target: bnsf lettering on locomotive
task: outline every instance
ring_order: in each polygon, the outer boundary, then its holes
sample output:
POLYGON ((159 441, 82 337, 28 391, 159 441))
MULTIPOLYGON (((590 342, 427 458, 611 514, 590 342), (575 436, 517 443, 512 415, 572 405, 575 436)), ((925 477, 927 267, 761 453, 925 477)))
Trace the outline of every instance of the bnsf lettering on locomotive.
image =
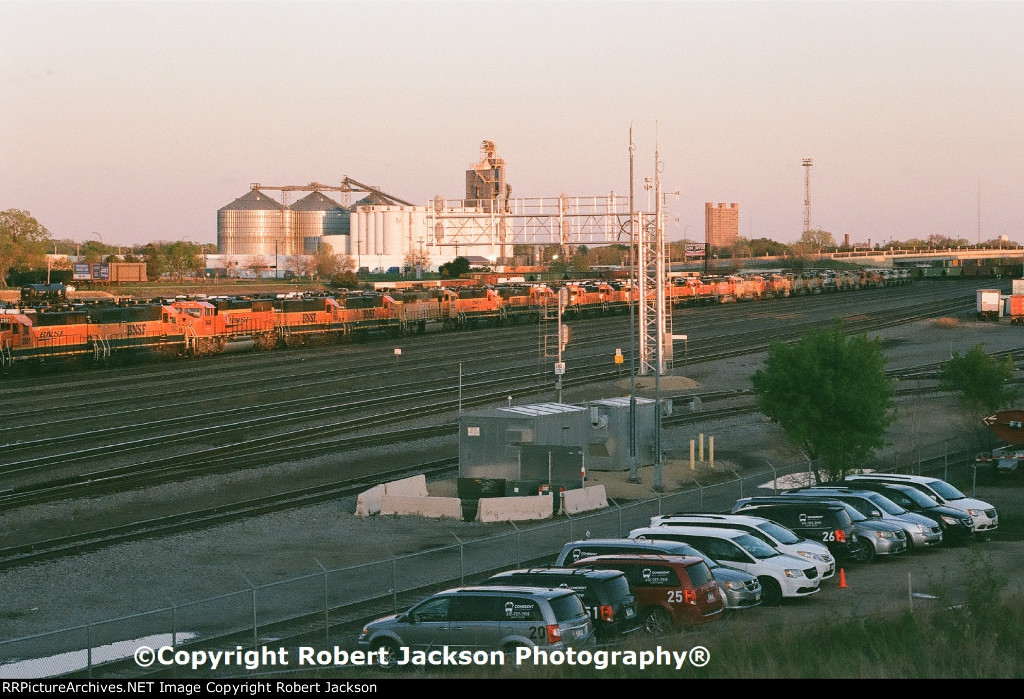
POLYGON ((365 319, 372 319, 374 316, 374 309, 364 309, 362 313, 362 317, 365 319))
POLYGON ((127 333, 129 337, 136 336, 141 336, 145 335, 146 328, 144 324, 128 324, 127 329, 127 333))
POLYGON ((317 318, 315 313, 302 313, 302 324, 313 324, 317 322, 317 318))
POLYGON ((39 337, 42 340, 59 338, 63 336, 63 330, 49 330, 40 332, 39 337))

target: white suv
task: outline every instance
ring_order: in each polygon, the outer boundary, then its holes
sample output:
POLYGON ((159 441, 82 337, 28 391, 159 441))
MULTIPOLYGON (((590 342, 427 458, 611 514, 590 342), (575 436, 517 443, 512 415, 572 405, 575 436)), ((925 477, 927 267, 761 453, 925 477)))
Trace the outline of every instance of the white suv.
POLYGON ((740 530, 695 526, 673 526, 669 527, 651 527, 636 529, 630 532, 629 538, 677 541, 685 542, 718 563, 739 569, 755 576, 761 584, 764 604, 780 604, 783 598, 808 596, 819 591, 821 579, 815 566, 796 557, 783 554, 749 533, 740 530))
POLYGON ((976 536, 989 537, 998 529, 998 515, 995 507, 987 502, 968 497, 946 481, 932 477, 907 474, 893 474, 873 472, 846 476, 844 480, 845 484, 855 488, 858 481, 899 483, 915 487, 935 499, 941 505, 946 505, 969 514, 973 521, 973 530, 976 536))
POLYGON ((651 527, 698 526, 735 529, 746 532, 760 539, 780 552, 806 561, 815 566, 821 579, 831 579, 835 573, 835 559, 824 544, 801 537, 791 530, 771 520, 762 517, 747 515, 693 513, 683 514, 657 515, 651 518, 651 527))

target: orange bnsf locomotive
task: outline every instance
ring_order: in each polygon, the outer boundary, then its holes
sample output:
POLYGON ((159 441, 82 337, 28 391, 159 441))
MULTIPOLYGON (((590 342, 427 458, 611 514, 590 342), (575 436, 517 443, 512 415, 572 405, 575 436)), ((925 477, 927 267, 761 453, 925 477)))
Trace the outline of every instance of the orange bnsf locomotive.
MULTIPOLYGON (((560 289, 536 282, 485 287, 456 286, 348 293, 336 296, 292 294, 272 298, 254 297, 177 298, 150 302, 69 304, 61 291, 41 286, 23 289, 20 308, 0 308, 0 367, 79 358, 100 361, 143 354, 171 357, 208 356, 241 349, 261 350, 324 344, 379 335, 394 336, 425 333, 429 325, 444 330, 534 322, 562 313, 568 319, 627 312, 638 300, 629 280, 568 283, 560 289)), ((885 284, 866 274, 778 273, 715 277, 684 276, 673 279, 666 289, 667 301, 674 306, 751 301, 885 284)))
POLYGON ((185 326, 178 322, 178 311, 167 306, 146 303, 125 305, 106 304, 52 309, 7 309, 0 317, 0 364, 9 365, 21 360, 70 359, 84 357, 102 360, 116 354, 152 352, 167 356, 175 356, 180 353, 185 341, 185 326))

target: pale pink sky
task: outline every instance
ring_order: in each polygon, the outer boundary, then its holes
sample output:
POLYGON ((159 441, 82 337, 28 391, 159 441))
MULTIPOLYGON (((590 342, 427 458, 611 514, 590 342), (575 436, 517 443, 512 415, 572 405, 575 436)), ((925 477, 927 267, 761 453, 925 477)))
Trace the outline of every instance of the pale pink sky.
POLYGON ((439 2, 0 2, 0 209, 27 209, 58 238, 124 243, 170 240, 216 241, 216 210, 247 192, 250 184, 337 183, 346 175, 418 204, 464 196, 464 171, 478 159, 480 140, 494 140, 516 197, 628 193, 628 129, 634 126, 638 198, 644 205, 643 178, 652 174, 656 127, 664 190, 674 191, 670 237, 702 237, 704 201, 740 203, 741 235, 793 242, 803 226, 803 158, 812 156, 812 224, 859 243, 942 234, 977 239, 979 182, 982 238, 1024 239, 1024 89, 1024 2, 439 2))

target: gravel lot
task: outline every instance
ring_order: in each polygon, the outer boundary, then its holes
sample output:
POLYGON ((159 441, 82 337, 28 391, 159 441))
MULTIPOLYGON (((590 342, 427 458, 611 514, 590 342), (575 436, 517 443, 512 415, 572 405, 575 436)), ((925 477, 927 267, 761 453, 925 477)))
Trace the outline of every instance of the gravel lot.
MULTIPOLYGON (((289 578, 385 557, 453 543, 453 535, 463 542, 506 529, 506 525, 399 518, 356 518, 354 498, 189 533, 118 546, 93 553, 0 572, 0 639, 11 639, 182 604, 289 578)), ((765 459, 777 465, 798 462, 801 456, 788 446, 777 427, 755 415, 667 430, 662 439, 669 456, 663 480, 667 489, 689 487, 693 478, 709 474, 690 471, 687 461, 689 441, 701 433, 715 436, 719 468, 758 469, 765 459)), ((844 594, 848 608, 867 611, 910 602, 909 591, 955 590, 961 554, 954 550, 912 556, 913 560, 850 570, 848 590, 827 590, 791 610, 801 614, 829 613, 825 598, 844 594)), ((879 332, 893 368, 944 360, 952 350, 963 352, 980 342, 990 351, 1021 347, 1020 327, 977 322, 965 317, 952 327, 930 321, 879 332)), ((913 458, 919 448, 932 450, 946 442, 952 449, 964 442, 964 429, 951 414, 948 398, 917 397, 900 400, 898 417, 889 434, 890 444, 879 457, 897 463, 913 458)), ((677 389, 696 384, 698 392, 748 387, 750 373, 761 366, 763 355, 677 368, 677 389)), ((94 503, 79 503, 17 513, 19 518, 37 519, 41 526, 109 508, 147 510, 155 494, 141 491, 94 503)), ((162 489, 160 497, 187 499, 206 489, 243 487, 252 478, 290 478, 307 465, 295 464, 259 472, 212 476, 162 489)), ((652 496, 650 469, 642 469, 640 486, 625 483, 626 474, 591 474, 614 498, 633 500, 652 496)), ((971 549, 1005 571, 1020 571, 1024 544, 997 540, 971 549)), ((370 454, 347 454, 326 458, 322 466, 339 469, 366 460, 420 459, 422 453, 409 454, 406 447, 395 447, 370 454)), ((1021 488, 980 489, 978 497, 1019 512, 1021 488)), ((565 394, 566 402, 623 395, 621 386, 611 384, 565 394)), ((422 446, 425 453, 454 453, 455 444, 442 440, 422 446)), ((431 494, 451 494, 452 483, 431 483, 431 494)), ((11 656, 0 644, 0 662, 11 656)), ((664 381, 663 392, 674 389, 671 380, 664 381)), ((773 610, 759 610, 767 623, 773 610)))

